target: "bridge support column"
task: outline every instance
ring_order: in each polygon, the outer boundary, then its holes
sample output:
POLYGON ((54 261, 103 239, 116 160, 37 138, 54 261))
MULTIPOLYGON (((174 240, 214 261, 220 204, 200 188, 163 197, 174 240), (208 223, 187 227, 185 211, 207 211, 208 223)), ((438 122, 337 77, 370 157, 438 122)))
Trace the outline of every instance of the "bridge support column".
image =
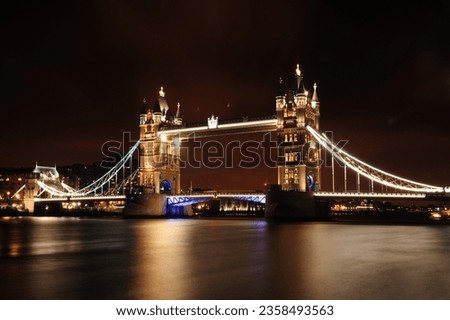
POLYGON ((162 217, 166 215, 167 195, 163 194, 144 194, 142 195, 134 195, 132 200, 127 203, 122 214, 126 217, 162 217))
POLYGON ((302 164, 298 166, 299 171, 298 173, 299 177, 298 186, 298 191, 304 192, 307 190, 306 185, 306 178, 307 180, 306 173, 306 165, 302 164))
POLYGON ((39 188, 37 184, 37 179, 33 178, 29 179, 25 179, 24 199, 24 206, 26 210, 30 213, 34 213, 34 205, 35 207, 34 197, 37 196, 37 195, 39 188))
POLYGON ((302 220, 317 220, 315 201, 313 192, 283 191, 279 185, 272 185, 267 192, 266 197, 266 203, 264 215, 266 219, 273 220, 291 220, 295 219, 302 220))
POLYGON ((160 178, 160 174, 161 176, 160 172, 154 172, 154 183, 155 187, 154 191, 156 194, 160 194, 160 185, 161 183, 160 178))

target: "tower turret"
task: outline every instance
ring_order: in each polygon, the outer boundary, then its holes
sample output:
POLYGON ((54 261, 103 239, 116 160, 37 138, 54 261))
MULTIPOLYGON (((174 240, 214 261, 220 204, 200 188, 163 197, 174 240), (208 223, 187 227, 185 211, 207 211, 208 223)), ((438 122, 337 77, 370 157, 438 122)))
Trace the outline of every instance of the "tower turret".
POLYGON ((146 103, 146 99, 144 97, 140 116, 140 120, 139 124, 140 130, 140 136, 141 140, 143 136, 144 135, 147 121, 147 114, 148 108, 146 103))
POLYGON ((278 121, 277 122, 277 128, 279 129, 283 127, 283 110, 285 106, 286 103, 285 98, 285 92, 283 84, 283 80, 280 76, 278 83, 278 88, 276 98, 276 112, 278 121))
POLYGON ((303 82, 303 76, 298 64, 295 70, 295 76, 293 85, 288 91, 283 94, 277 93, 276 100, 277 126, 279 146, 278 171, 278 182, 281 186, 282 190, 294 190, 303 192, 310 191, 315 191, 319 189, 320 183, 319 159, 320 155, 317 149, 317 143, 305 128, 308 124, 318 129, 318 121, 320 115, 318 111, 318 99, 315 85, 312 98, 305 89, 303 82))
POLYGON ((296 99, 296 103, 298 108, 305 108, 307 104, 307 97, 308 93, 305 89, 302 80, 303 80, 303 76, 298 64, 297 64, 295 72, 296 82, 295 87, 296 99))
POLYGON ((155 124, 159 125, 162 121, 162 113, 164 109, 165 111, 165 105, 166 107, 167 103, 165 100, 165 94, 163 90, 163 88, 162 86, 159 92, 159 97, 155 103, 153 107, 153 116, 155 124))
POLYGON ((301 71, 299 67, 299 63, 298 65, 297 63, 295 72, 296 80, 296 84, 295 91, 296 93, 300 92, 301 83, 303 78, 301 71))
MULTIPOLYGON (((147 117, 146 125, 144 125, 144 134, 141 133, 139 179, 139 184, 143 189, 145 193, 153 193, 157 194, 162 193, 180 193, 180 150, 180 146, 179 142, 174 135, 164 133, 164 130, 174 124, 175 120, 165 98, 165 93, 162 86, 158 97, 151 111, 153 121, 149 122, 147 117)), ((178 106, 177 117, 178 121, 181 125, 181 119, 178 106)))
POLYGON ((147 112, 148 108, 146 103, 146 99, 144 97, 142 107, 140 115, 140 126, 145 125, 145 124, 147 120, 147 112))
POLYGON ((182 119, 180 115, 180 104, 178 101, 177 105, 177 109, 176 114, 174 120, 174 124, 177 125, 181 125, 182 123, 182 119))
POLYGON ((313 95, 311 101, 311 106, 315 114, 315 129, 318 130, 319 128, 320 109, 320 102, 318 98, 317 89, 317 85, 315 82, 313 88, 314 88, 313 95))
POLYGON ((312 108, 315 109, 319 106, 319 101, 317 93, 317 85, 315 82, 313 87, 314 89, 311 101, 312 101, 312 108))

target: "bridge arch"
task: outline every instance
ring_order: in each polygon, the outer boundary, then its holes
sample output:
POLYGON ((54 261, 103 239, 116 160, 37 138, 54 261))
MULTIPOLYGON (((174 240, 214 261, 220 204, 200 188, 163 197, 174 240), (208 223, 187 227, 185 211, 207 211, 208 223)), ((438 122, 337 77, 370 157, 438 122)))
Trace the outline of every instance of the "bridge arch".
POLYGON ((316 179, 314 174, 315 173, 309 172, 306 178, 307 188, 308 191, 317 191, 316 179))
POLYGON ((163 193, 171 193, 172 189, 172 185, 170 181, 166 180, 162 180, 160 183, 160 192, 163 193))

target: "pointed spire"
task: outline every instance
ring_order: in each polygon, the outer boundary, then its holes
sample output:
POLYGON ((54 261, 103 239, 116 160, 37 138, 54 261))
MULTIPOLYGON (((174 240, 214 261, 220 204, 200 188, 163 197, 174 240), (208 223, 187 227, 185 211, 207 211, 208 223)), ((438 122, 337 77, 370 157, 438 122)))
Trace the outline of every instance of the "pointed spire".
POLYGON ((180 118, 180 102, 178 102, 177 105, 177 109, 175 118, 180 118))
POLYGON ((161 88, 159 92, 159 96, 161 97, 165 97, 165 93, 163 89, 163 86, 161 86, 161 88))
POLYGON ((317 85, 315 82, 313 87, 314 89, 314 90, 312 98, 312 101, 316 101, 316 102, 320 100, 318 100, 317 89, 317 85))
POLYGON ((311 107, 314 109, 318 108, 320 105, 320 103, 318 97, 317 90, 317 86, 315 82, 314 85, 314 90, 313 95, 311 101, 311 107))
POLYGON ((180 102, 178 102, 177 105, 177 109, 175 117, 173 119, 173 123, 176 125, 181 125, 182 123, 182 118, 180 116, 180 102))
POLYGON ((297 63, 295 72, 296 78, 296 89, 295 91, 296 93, 299 92, 300 87, 301 83, 303 77, 301 71, 299 67, 299 63, 298 65, 297 63))
POLYGON ((300 77, 301 75, 301 71, 299 67, 299 64, 297 64, 296 67, 296 76, 300 77))

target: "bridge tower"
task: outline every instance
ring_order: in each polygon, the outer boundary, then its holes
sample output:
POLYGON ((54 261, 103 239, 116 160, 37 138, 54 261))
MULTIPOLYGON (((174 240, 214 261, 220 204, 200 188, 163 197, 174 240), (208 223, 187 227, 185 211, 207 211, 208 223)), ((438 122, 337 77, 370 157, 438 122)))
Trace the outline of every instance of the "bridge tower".
POLYGON ((142 110, 140 116, 140 142, 139 177, 139 185, 142 187, 145 194, 161 194, 180 193, 180 142, 179 137, 162 133, 157 134, 163 128, 182 125, 182 119, 180 116, 180 107, 179 103, 175 116, 171 111, 165 98, 165 93, 162 86, 158 98, 152 107, 149 107, 144 98, 142 110))
POLYGON ((278 141, 278 184, 281 185, 281 189, 287 191, 319 191, 321 181, 320 172, 320 155, 318 143, 306 129, 307 125, 319 130, 320 106, 317 91, 317 85, 314 84, 312 95, 306 90, 303 81, 303 76, 298 64, 295 72, 295 76, 293 86, 286 88, 283 83, 280 77, 279 89, 276 98, 277 131, 278 141))

